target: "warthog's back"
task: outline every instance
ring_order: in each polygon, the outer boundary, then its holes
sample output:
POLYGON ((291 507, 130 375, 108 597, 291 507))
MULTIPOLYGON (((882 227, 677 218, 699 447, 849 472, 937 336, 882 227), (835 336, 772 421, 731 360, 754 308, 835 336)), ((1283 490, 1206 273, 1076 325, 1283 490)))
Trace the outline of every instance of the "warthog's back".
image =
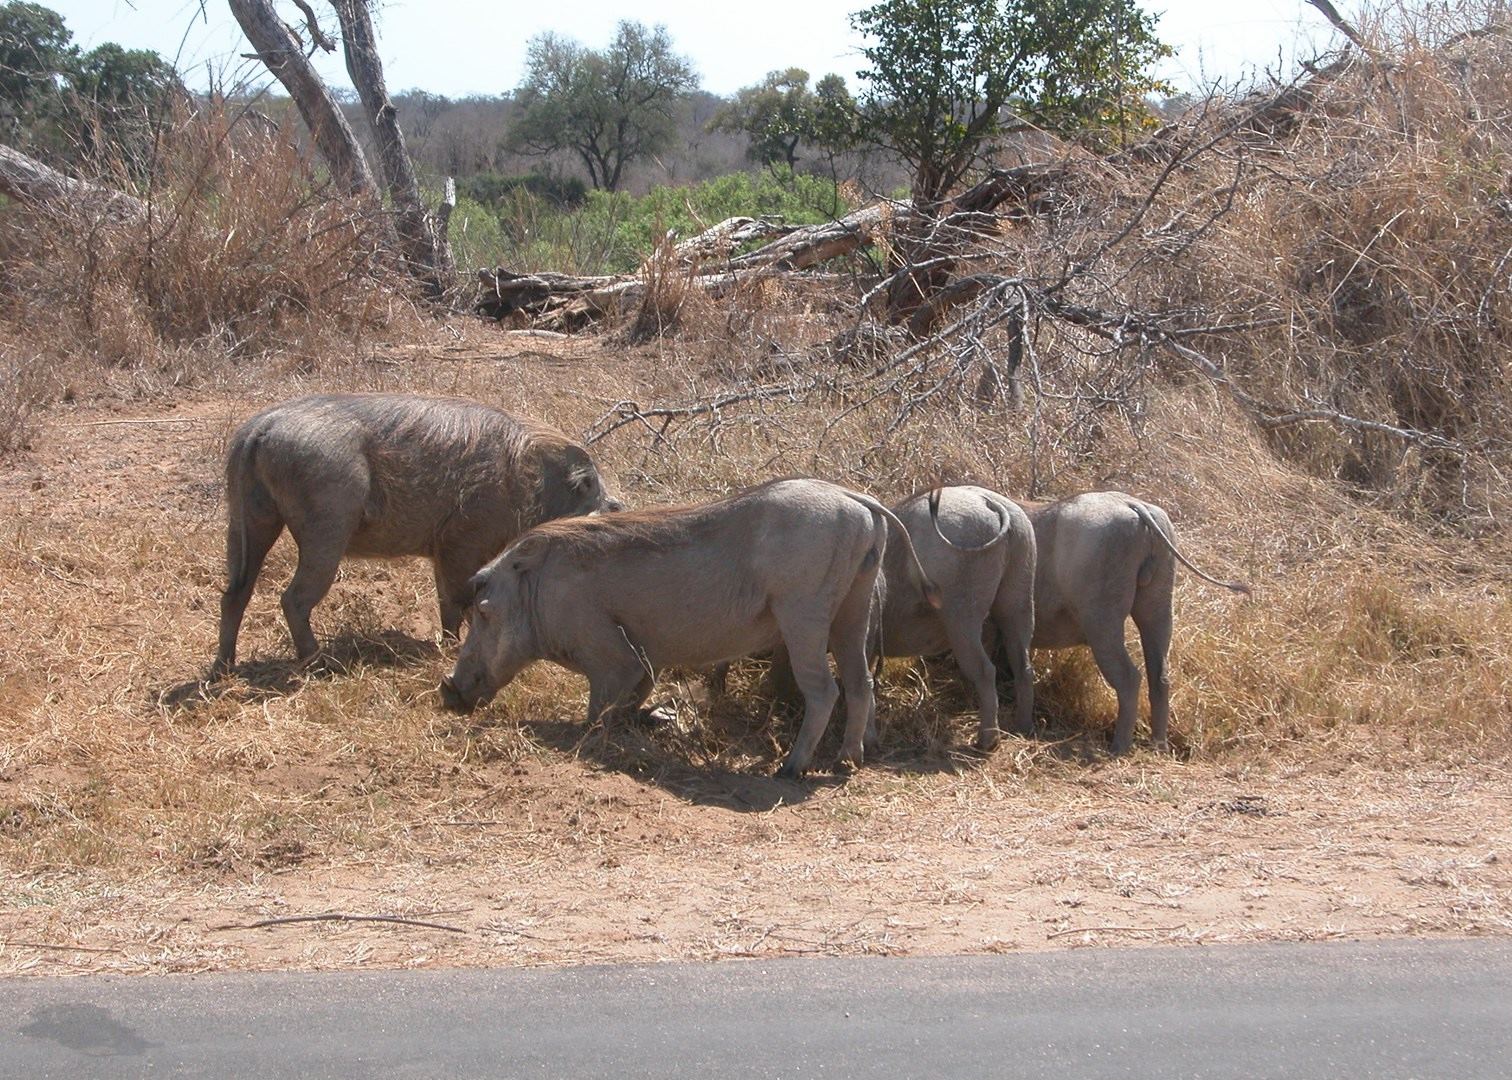
MULTIPOLYGON (((397 395, 332 394, 306 397, 272 407, 247 420, 234 439, 227 470, 237 469, 239 446, 249 446, 251 467, 280 506, 329 503, 348 497, 361 498, 363 517, 346 548, 350 555, 431 554, 442 530, 490 521, 497 530, 501 518, 514 524, 533 499, 539 477, 526 459, 526 450, 540 441, 568 448, 573 444, 551 429, 482 404, 459 399, 397 395)), ((526 522, 508 528, 511 536, 526 522)))
POLYGON ((1087 619, 1108 617, 1115 610, 1120 619, 1127 615, 1142 566, 1147 558, 1164 554, 1130 505, 1135 498, 1117 491, 1097 491, 1045 504, 1025 504, 1035 529, 1038 551, 1035 602, 1036 608, 1035 647, 1057 648, 1086 643, 1087 619))
POLYGON ((788 597, 831 598, 836 606, 877 541, 872 511, 839 488, 818 480, 776 481, 703 506, 633 511, 600 518, 554 521, 538 527, 522 544, 545 541, 550 549, 543 569, 538 616, 548 620, 577 618, 585 610, 598 610, 632 629, 637 647, 645 650, 653 664, 708 665, 769 647, 779 640, 772 607, 788 597))

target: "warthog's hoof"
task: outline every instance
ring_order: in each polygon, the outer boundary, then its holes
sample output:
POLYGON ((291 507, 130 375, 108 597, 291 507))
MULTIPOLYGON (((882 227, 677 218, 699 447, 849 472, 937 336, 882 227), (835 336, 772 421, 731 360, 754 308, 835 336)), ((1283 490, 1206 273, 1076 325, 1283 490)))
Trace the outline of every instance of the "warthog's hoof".
POLYGON ((833 769, 834 774, 838 776, 849 776, 853 774, 861 767, 862 759, 860 755, 851 756, 842 754, 836 759, 833 769))
POLYGON ((774 778, 784 780, 797 781, 802 779, 803 771, 797 768, 790 762, 786 762, 778 768, 774 774, 774 778))
POLYGON ((989 733, 979 732, 974 743, 974 749, 980 753, 987 754, 996 750, 1001 743, 1001 731, 995 730, 989 733))

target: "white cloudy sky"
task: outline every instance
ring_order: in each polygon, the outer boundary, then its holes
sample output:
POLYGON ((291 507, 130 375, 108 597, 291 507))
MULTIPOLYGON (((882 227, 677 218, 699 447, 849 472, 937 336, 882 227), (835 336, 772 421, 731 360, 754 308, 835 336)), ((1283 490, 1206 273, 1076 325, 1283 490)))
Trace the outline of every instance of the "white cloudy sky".
MULTIPOLYGON (((519 83, 526 39, 548 29, 594 45, 604 44, 618 19, 666 24, 678 48, 692 58, 705 88, 722 95, 754 82, 769 70, 799 65, 816 76, 835 70, 850 79, 859 66, 858 40, 849 29, 847 13, 865 6, 866 0, 769 0, 736 8, 723 2, 676 0, 627 6, 622 0, 578 0, 557 4, 518 4, 503 0, 380 0, 377 31, 391 91, 415 87, 450 96, 502 93, 519 83)), ((1310 57, 1328 45, 1331 27, 1304 0, 1146 0, 1146 6, 1161 13, 1160 36, 1178 51, 1162 74, 1182 88, 1269 70, 1291 74, 1296 56, 1310 57)), ((106 41, 155 49, 184 68, 192 85, 205 86, 207 69, 230 82, 258 70, 237 56, 248 49, 223 0, 40 0, 65 16, 77 42, 87 47, 106 41)), ((322 69, 333 82, 347 83, 340 59, 326 58, 322 69)), ((320 0, 312 4, 333 30, 335 18, 320 0)), ((292 4, 280 3, 280 10, 299 16, 292 4)))

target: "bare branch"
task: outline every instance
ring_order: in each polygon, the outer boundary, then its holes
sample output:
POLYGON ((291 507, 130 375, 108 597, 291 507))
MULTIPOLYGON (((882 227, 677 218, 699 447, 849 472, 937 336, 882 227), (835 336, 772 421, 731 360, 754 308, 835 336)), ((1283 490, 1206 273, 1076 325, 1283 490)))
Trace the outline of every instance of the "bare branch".
POLYGON ((333 52, 336 44, 320 29, 315 13, 305 0, 292 0, 305 16, 306 20, 306 26, 311 36, 313 43, 328 53, 333 52))

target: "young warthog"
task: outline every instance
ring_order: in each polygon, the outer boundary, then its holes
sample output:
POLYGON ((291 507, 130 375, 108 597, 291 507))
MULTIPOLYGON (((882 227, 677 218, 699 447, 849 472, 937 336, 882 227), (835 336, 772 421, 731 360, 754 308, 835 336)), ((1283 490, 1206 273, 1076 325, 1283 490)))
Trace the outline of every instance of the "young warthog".
POLYGON ((887 656, 915 656, 939 653, 948 647, 977 696, 980 720, 976 746, 983 751, 993 749, 999 742, 996 672, 983 640, 984 625, 990 617, 1013 675, 1016 711, 1014 730, 1023 735, 1033 732, 1033 676, 1028 647, 1034 626, 1035 536, 1028 518, 1018 505, 996 492, 973 486, 954 486, 916 495, 893 508, 918 551, 918 559, 939 590, 941 602, 936 608, 925 602, 891 548, 887 553, 881 578, 881 652, 887 656))
POLYGON ((1214 579, 1193 565, 1177 549, 1170 519, 1161 508, 1116 491, 1086 493, 1055 502, 1023 504, 1034 526, 1038 550, 1033 647, 1056 648, 1088 644, 1101 673, 1118 695, 1118 715, 1111 744, 1114 754, 1130 750, 1135 726, 1140 673, 1125 648, 1124 623, 1131 615, 1139 631, 1148 681, 1153 743, 1160 749, 1167 745, 1169 712, 1167 657, 1172 631, 1172 594, 1177 560, 1205 581, 1247 595, 1248 585, 1214 579))
MULTIPOLYGON (((939 604, 932 604, 914 585, 903 544, 889 546, 876 584, 872 652, 895 657, 930 655, 950 649, 978 700, 980 720, 976 746, 991 751, 1000 741, 996 671, 984 640, 984 626, 990 617, 994 636, 1002 645, 1014 677, 1016 709, 1015 731, 1025 735, 1033 732, 1033 679, 1028 647, 1034 624, 1033 599, 1036 553, 1033 529, 1023 509, 1003 495, 974 486, 953 486, 915 495, 893 508, 931 582, 938 588, 939 604)), ((773 656, 773 684, 782 699, 790 695, 791 676, 781 648, 773 656)), ((715 692, 722 688, 723 671, 715 672, 715 692)), ((867 732, 872 743, 877 739, 875 730, 867 732)))
POLYGON ((298 657, 307 659, 318 652, 309 614, 330 588, 343 555, 374 557, 423 555, 433 560, 443 631, 456 635, 468 596, 468 577, 523 531, 548 519, 620 508, 605 492, 598 470, 584 448, 548 426, 463 399, 401 395, 330 395, 305 397, 266 409, 246 421, 231 438, 226 461, 228 584, 222 596, 219 649, 211 675, 222 676, 234 666, 239 627, 265 557, 286 525, 299 548, 298 567, 281 600, 298 657))
POLYGON ((860 764, 873 701, 866 651, 872 590, 888 541, 890 520, 898 528, 916 586, 926 598, 935 596, 901 526, 885 507, 865 496, 817 479, 793 479, 767 483, 704 506, 648 510, 548 523, 524 535, 474 577, 470 627, 453 672, 442 681, 441 695, 448 707, 465 710, 487 701, 532 661, 545 658, 587 676, 590 684, 589 723, 637 709, 651 691, 656 671, 666 666, 707 667, 784 643, 805 701, 803 726, 778 775, 795 778, 807 768, 839 695, 825 653, 833 653, 845 691, 847 721, 840 756, 843 763, 860 764))

